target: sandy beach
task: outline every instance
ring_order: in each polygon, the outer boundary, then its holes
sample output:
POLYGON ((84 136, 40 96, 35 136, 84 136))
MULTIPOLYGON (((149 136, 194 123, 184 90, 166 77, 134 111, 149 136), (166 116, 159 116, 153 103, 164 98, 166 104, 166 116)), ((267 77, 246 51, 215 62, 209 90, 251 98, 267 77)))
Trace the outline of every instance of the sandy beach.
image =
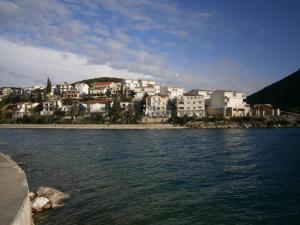
POLYGON ((170 124, 110 124, 109 126, 105 124, 0 124, 0 128, 5 129, 9 128, 22 129, 136 129, 182 129, 187 127, 175 126, 174 126, 170 124))

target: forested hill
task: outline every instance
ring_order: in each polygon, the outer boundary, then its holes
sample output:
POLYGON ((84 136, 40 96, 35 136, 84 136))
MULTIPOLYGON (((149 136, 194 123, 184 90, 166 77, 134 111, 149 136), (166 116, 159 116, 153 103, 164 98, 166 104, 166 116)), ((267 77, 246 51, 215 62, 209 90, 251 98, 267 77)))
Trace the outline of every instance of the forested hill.
POLYGON ((278 107, 284 110, 296 112, 300 112, 300 70, 299 70, 279 81, 274 83, 255 93, 247 97, 247 103, 252 104, 250 105, 269 103, 276 107, 278 107))
POLYGON ((76 82, 73 84, 78 83, 85 83, 89 85, 92 83, 97 82, 122 82, 123 80, 122 78, 106 77, 100 77, 98 78, 88 79, 76 82))

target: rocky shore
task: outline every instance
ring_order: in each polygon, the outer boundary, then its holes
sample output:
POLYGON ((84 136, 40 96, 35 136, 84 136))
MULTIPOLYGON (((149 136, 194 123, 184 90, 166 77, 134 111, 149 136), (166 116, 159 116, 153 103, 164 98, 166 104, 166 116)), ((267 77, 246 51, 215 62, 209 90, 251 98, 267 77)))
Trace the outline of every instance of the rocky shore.
POLYGON ((189 128, 233 128, 237 129, 246 128, 300 128, 300 120, 299 118, 287 117, 272 117, 268 118, 261 118, 257 119, 243 118, 235 118, 213 121, 209 121, 205 120, 201 121, 191 121, 187 122, 185 126, 189 128))
POLYGON ((33 215, 39 212, 43 211, 47 209, 60 207, 63 206, 63 202, 71 196, 67 193, 64 193, 56 189, 48 187, 41 187, 35 192, 30 192, 29 195, 31 203, 31 207, 33 215))

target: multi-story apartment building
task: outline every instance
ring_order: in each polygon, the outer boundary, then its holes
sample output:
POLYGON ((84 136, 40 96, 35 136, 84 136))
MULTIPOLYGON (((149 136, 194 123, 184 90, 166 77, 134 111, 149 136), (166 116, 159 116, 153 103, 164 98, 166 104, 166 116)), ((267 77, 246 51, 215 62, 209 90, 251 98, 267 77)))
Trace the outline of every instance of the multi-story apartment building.
POLYGON ((62 83, 57 85, 57 90, 58 94, 63 95, 63 94, 72 90, 73 90, 73 86, 72 85, 67 83, 68 82, 64 82, 62 83))
POLYGON ((221 90, 215 90, 211 95, 210 107, 208 109, 208 115, 211 116, 236 117, 245 116, 249 115, 250 107, 244 100, 246 99, 246 95, 243 93, 235 91, 221 90))
POLYGON ((59 100, 49 100, 51 101, 47 101, 43 102, 43 110, 39 113, 42 115, 53 115, 54 111, 58 109, 61 109, 62 107, 62 102, 59 100))
POLYGON ((148 96, 146 100, 145 116, 152 117, 168 117, 169 115, 168 108, 167 110, 169 97, 167 96, 154 95, 152 96, 148 96))
POLYGON ((191 116, 201 117, 205 117, 205 101, 204 96, 197 94, 199 93, 193 93, 189 92, 181 96, 178 96, 177 101, 177 116, 180 117, 186 116, 193 117, 191 116))
POLYGON ((39 105, 39 103, 23 102, 24 103, 19 103, 16 105, 17 107, 15 111, 14 112, 13 118, 23 118, 25 116, 31 116, 32 114, 33 109, 39 105))

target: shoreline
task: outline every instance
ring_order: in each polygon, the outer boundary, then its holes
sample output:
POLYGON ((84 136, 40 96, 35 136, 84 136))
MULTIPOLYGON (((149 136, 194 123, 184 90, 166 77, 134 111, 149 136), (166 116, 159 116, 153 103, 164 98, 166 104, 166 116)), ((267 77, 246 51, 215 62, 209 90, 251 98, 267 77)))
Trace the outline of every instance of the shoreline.
POLYGON ((182 126, 179 125, 175 126, 171 124, 111 124, 108 126, 105 124, 0 124, 0 129, 58 129, 91 130, 150 130, 161 130, 184 129, 248 129, 259 128, 257 129, 266 128, 300 128, 300 126, 287 126, 281 125, 277 126, 271 125, 272 126, 265 125, 259 124, 261 125, 239 124, 229 124, 207 123, 203 124, 189 124, 182 126))
POLYGON ((16 129, 91 129, 112 130, 132 130, 163 129, 186 129, 189 127, 179 126, 174 126, 170 124, 141 124, 143 125, 137 124, 111 124, 108 126, 105 124, 0 124, 0 129, 9 129, 7 128, 16 129))

